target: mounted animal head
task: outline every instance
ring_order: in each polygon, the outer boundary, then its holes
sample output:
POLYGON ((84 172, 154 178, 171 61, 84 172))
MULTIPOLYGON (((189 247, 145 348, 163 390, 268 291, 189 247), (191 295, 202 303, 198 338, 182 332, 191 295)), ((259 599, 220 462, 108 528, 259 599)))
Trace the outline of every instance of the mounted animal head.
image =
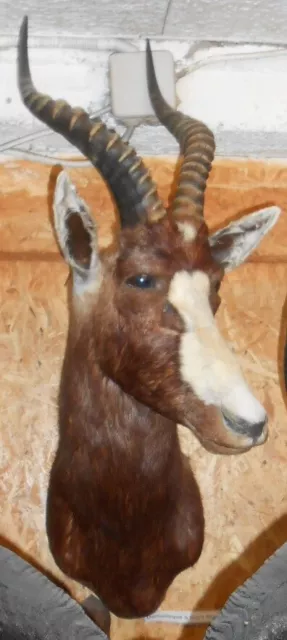
POLYGON ((175 137, 179 143, 183 159, 176 193, 168 212, 158 197, 156 186, 133 149, 98 119, 92 121, 84 110, 70 107, 65 101, 55 101, 37 91, 32 83, 27 52, 28 26, 25 18, 20 33, 18 51, 18 83, 23 102, 34 115, 77 147, 94 165, 108 184, 118 209, 121 226, 116 248, 112 253, 99 255, 95 222, 87 206, 80 197, 64 172, 58 176, 54 200, 55 226, 60 246, 73 275, 73 302, 71 312, 71 324, 80 332, 86 332, 89 354, 105 375, 112 379, 125 392, 157 413, 191 429, 207 449, 223 453, 240 452, 265 441, 267 436, 267 417, 264 409, 252 393, 241 372, 237 361, 219 332, 214 317, 220 303, 219 290, 224 273, 238 266, 246 259, 276 222, 280 211, 277 207, 266 208, 247 216, 210 236, 203 215, 206 184, 214 154, 215 146, 213 134, 204 124, 170 108, 161 95, 156 79, 151 51, 147 45, 147 72, 149 92, 154 109, 160 121, 175 137))

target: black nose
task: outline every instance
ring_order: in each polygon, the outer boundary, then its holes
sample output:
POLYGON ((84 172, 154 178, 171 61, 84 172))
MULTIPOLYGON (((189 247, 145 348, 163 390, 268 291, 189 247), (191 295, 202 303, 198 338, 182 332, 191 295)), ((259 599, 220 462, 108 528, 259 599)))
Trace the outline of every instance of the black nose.
POLYGON ((263 420, 259 422, 251 424, 245 420, 228 415, 223 412, 222 411, 224 420, 229 429, 234 432, 242 435, 251 437, 254 441, 260 437, 267 422, 267 417, 263 420))

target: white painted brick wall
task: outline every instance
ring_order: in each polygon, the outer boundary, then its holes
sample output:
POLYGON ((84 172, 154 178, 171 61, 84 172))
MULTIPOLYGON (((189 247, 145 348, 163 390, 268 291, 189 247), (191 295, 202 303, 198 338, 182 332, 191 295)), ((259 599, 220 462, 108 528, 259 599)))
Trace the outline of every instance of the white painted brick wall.
MULTIPOLYGON (((286 47, 276 59, 246 60, 236 63, 223 62, 198 71, 191 77, 189 95, 182 105, 185 111, 206 121, 215 131, 218 155, 262 157, 287 157, 287 0, 146 0, 125 0, 121 3, 111 0, 82 0, 81 4, 73 0, 41 2, 37 0, 20 0, 13 2, 0 0, 0 75, 1 79, 0 106, 0 143, 37 129, 42 126, 31 117, 20 101, 16 84, 16 54, 15 47, 18 30, 24 13, 29 15, 30 25, 31 64, 34 78, 39 89, 52 94, 54 98, 63 97, 75 104, 94 109, 107 103, 108 95, 107 71, 108 55, 96 51, 98 37, 123 36, 132 38, 154 36, 154 46, 170 48, 180 65, 189 48, 193 49, 201 42, 206 46, 208 40, 219 41, 286 43, 286 47), (181 42, 163 38, 163 32, 175 38, 182 38, 181 42)), ((141 126, 131 140, 142 154, 162 154, 177 153, 178 148, 172 137, 160 127, 141 126)), ((31 144, 31 149, 67 152, 72 151, 59 136, 53 135, 31 144)), ((144 44, 143 39, 136 42, 144 44)))
POLYGON ((11 34, 17 33, 21 21, 24 15, 28 13, 31 23, 31 34, 44 33, 49 36, 70 34, 81 35, 127 35, 144 36, 148 33, 152 35, 160 35, 161 33, 168 4, 168 0, 120 0, 82 0, 78 2, 74 0, 17 0, 13 2, 0 0, 0 33, 11 34))
POLYGON ((205 40, 259 43, 287 43, 287 0, 121 0, 83 0, 79 2, 75 0, 50 0, 46 2, 38 0, 18 0, 14 2, 7 0, 0 0, 0 34, 16 34, 24 13, 30 14, 31 22, 31 33, 44 33, 50 36, 62 34, 89 35, 123 35, 140 37, 164 35, 171 38, 186 38, 190 40, 205 40))
POLYGON ((199 40, 207 40, 256 43, 283 43, 287 44, 287 0, 171 0, 165 26, 165 36, 174 38, 181 37, 199 40))

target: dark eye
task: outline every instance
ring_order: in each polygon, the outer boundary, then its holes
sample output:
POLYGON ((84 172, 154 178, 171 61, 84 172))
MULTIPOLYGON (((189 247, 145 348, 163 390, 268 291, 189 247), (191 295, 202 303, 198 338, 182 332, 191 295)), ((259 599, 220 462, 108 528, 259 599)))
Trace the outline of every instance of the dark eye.
POLYGON ((127 279, 126 284, 129 286, 136 287, 142 289, 150 289, 155 288, 156 284, 156 281, 154 277, 150 275, 144 274, 140 274, 127 279))

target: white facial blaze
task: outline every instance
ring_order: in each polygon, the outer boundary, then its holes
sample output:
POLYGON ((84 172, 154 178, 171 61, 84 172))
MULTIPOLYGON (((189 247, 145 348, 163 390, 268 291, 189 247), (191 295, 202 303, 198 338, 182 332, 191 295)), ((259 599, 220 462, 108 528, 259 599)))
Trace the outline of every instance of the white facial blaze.
POLYGON ((182 379, 191 386, 198 398, 208 405, 214 405, 229 413, 235 418, 247 421, 252 424, 263 421, 267 416, 263 408, 250 391, 244 379, 236 359, 221 335, 215 321, 209 301, 210 285, 208 276, 204 273, 199 271, 190 274, 185 271, 176 273, 171 281, 168 298, 181 317, 187 330, 182 335, 180 346, 180 362, 182 379))

